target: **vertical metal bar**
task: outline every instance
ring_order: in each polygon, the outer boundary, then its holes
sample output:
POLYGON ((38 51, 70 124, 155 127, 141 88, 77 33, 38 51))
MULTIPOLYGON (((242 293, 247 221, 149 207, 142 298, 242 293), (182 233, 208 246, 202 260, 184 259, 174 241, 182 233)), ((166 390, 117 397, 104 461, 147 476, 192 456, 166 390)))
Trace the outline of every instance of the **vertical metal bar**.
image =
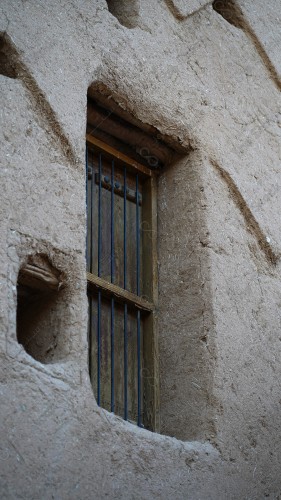
MULTIPOLYGON (((89 181, 88 174, 89 176, 88 161, 88 146, 86 142, 85 163, 86 161, 86 206, 87 220, 86 243, 86 251, 88 252, 88 229, 90 214, 91 207, 88 194, 89 181)), ((87 335, 88 343, 88 364, 90 379, 91 379, 91 341, 91 337, 92 307, 92 300, 90 295, 88 295, 88 331, 87 335)), ((87 253, 86 255, 87 269, 90 270, 90 259, 91 251, 90 255, 87 253)))
MULTIPOLYGON (((97 330, 97 402, 100 406, 101 381, 101 293, 99 290, 98 295, 98 307, 97 330)), ((101 182, 102 172, 102 156, 103 155, 99 154, 98 171, 99 169, 99 179, 98 202, 98 276, 102 275, 101 274, 101 266, 102 236, 102 221, 101 200, 102 192, 101 188, 102 186, 101 182)))
POLYGON ((115 362, 114 355, 114 350, 115 346, 114 339, 114 332, 115 334, 114 327, 114 317, 115 315, 114 300, 115 299, 111 298, 111 412, 114 412, 115 406, 115 394, 114 373, 114 360, 115 362))
POLYGON ((85 163, 86 161, 86 207, 87 219, 86 242, 86 254, 87 270, 90 270, 89 261, 89 257, 90 257, 87 252, 88 252, 88 235, 89 215, 90 209, 89 205, 88 192, 89 181, 88 177, 89 173, 88 168, 88 146, 86 142, 85 163))
MULTIPOLYGON (((128 346, 127 323, 127 305, 125 302, 124 307, 124 419, 127 420, 128 416, 128 346)), ((127 230, 126 221, 127 217, 126 215, 127 209, 126 211, 127 193, 127 182, 126 167, 124 167, 124 222, 123 220, 124 228, 124 290, 127 286, 127 230)))
POLYGON ((90 378, 92 381, 92 372, 91 359, 92 343, 91 339, 92 329, 92 299, 91 295, 88 295, 88 365, 90 378))
POLYGON ((102 183, 101 184, 102 179, 102 156, 103 155, 99 154, 99 161, 98 166, 99 172, 99 176, 98 207, 98 274, 99 278, 101 275, 101 260, 102 242, 101 237, 102 239, 102 222, 101 203, 102 189, 101 191, 102 183))
POLYGON ((89 251, 90 255, 89 257, 90 263, 89 261, 90 267, 90 271, 92 274, 93 270, 93 239, 94 241, 93 226, 94 206, 94 198, 93 173, 93 150, 91 150, 90 168, 91 168, 92 173, 90 182, 91 184, 91 188, 90 193, 91 191, 90 210, 90 219, 91 223, 90 230, 90 240, 89 251))
MULTIPOLYGON (((137 425, 141 427, 141 334, 140 309, 137 312, 137 409, 137 425)), ((137 285, 137 295, 140 295, 140 235, 139 212, 139 177, 137 173, 136 178, 136 255, 137 285)))
MULTIPOLYGON (((111 171, 111 282, 114 283, 114 270, 115 272, 114 265, 115 256, 114 245, 114 160, 112 160, 111 171)), ((114 392, 115 388, 114 383, 114 360, 115 362, 114 355, 114 333, 115 335, 114 326, 114 298, 111 298, 111 412, 114 412, 115 406, 115 401, 114 392)))
POLYGON ((127 207, 127 180, 126 167, 124 167, 124 288, 126 291, 127 283, 127 228, 126 223, 127 215, 126 217, 127 207))
POLYGON ((124 419, 127 420, 128 418, 128 345, 127 324, 127 305, 125 302, 124 307, 124 419))
POLYGON ((137 173, 136 178, 136 245, 137 249, 136 253, 136 257, 137 283, 137 295, 140 295, 140 234, 139 213, 139 177, 137 173))
POLYGON ((142 425, 141 416, 141 313, 139 309, 137 312, 137 396, 138 408, 137 421, 137 425, 140 426, 142 425))
POLYGON ((111 169, 111 283, 114 283, 114 279, 115 265, 114 267, 115 261, 115 252, 114 243, 115 245, 114 238, 114 160, 112 160, 111 169))
POLYGON ((89 236, 88 249, 89 253, 88 258, 88 270, 92 273, 94 273, 94 265, 95 263, 93 258, 94 252, 94 244, 96 236, 94 233, 94 229, 93 225, 95 204, 94 202, 95 192, 93 180, 94 155, 95 151, 90 147, 88 149, 88 177, 91 177, 88 179, 89 185, 88 211, 89 217, 89 236))
POLYGON ((97 327, 97 404, 100 405, 101 383, 101 293, 99 290, 98 295, 98 306, 97 327))

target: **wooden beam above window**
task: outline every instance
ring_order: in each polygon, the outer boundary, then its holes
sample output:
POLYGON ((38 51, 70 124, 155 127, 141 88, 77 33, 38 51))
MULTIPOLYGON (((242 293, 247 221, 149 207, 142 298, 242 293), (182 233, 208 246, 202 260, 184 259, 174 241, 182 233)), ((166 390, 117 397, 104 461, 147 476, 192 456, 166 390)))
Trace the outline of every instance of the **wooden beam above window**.
POLYGON ((109 156, 114 158, 118 160, 122 163, 130 167, 131 170, 138 172, 142 174, 146 177, 152 177, 153 174, 151 170, 143 165, 132 159, 100 140, 94 137, 87 133, 86 137, 87 141, 98 149, 103 151, 109 155, 109 156))

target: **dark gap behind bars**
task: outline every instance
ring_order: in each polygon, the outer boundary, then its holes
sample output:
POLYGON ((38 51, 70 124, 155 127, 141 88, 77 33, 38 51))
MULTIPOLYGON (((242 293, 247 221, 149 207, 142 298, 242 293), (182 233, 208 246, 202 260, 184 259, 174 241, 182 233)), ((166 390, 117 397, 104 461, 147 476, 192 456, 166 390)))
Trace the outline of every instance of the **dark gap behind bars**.
MULTIPOLYGON (((87 145, 86 163, 87 167, 87 209, 88 213, 87 224, 87 271, 138 296, 142 295, 142 265, 141 261, 142 249, 141 224, 142 202, 142 188, 138 173, 128 172, 125 165, 116 165, 114 160, 107 157, 94 147, 87 145)), ((140 309, 134 308, 130 303, 118 304, 113 296, 105 296, 101 290, 91 291, 89 293, 89 343, 90 347, 89 362, 90 374, 96 399, 100 406, 142 427, 143 419, 143 383, 142 376, 143 354, 143 335, 142 314, 140 309)))

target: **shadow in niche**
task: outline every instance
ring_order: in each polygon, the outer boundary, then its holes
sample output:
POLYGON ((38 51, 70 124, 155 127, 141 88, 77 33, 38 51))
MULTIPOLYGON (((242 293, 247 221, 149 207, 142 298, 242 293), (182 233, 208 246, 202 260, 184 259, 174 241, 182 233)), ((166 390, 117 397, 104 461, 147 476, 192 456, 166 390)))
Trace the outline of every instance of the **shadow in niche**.
POLYGON ((139 0, 132 0, 129 2, 126 0, 107 0, 108 9, 110 13, 114 15, 122 25, 130 29, 134 28, 138 25, 139 7, 139 0))
POLYGON ((7 38, 3 33, 0 37, 0 74, 9 78, 13 78, 14 79, 18 77, 18 71, 17 67, 16 54, 12 46, 7 38))
POLYGON ((43 363, 49 363, 57 347, 57 334, 49 331, 48 326, 50 316, 56 305, 57 294, 39 291, 31 287, 26 287, 22 285, 18 285, 17 290, 18 301, 17 306, 17 337, 18 341, 24 348, 27 353, 35 359, 43 363))
POLYGON ((46 256, 39 254, 30 258, 27 263, 20 270, 18 278, 17 291, 17 337, 18 341, 24 348, 26 352, 36 360, 46 364, 57 360, 59 351, 61 322, 61 318, 65 301, 61 290, 63 287, 63 278, 61 273, 51 265, 46 256))
POLYGON ((213 9, 224 18, 227 22, 231 24, 237 28, 242 29, 244 28, 243 23, 243 15, 241 11, 234 1, 230 0, 215 0, 212 5, 213 5, 213 9))

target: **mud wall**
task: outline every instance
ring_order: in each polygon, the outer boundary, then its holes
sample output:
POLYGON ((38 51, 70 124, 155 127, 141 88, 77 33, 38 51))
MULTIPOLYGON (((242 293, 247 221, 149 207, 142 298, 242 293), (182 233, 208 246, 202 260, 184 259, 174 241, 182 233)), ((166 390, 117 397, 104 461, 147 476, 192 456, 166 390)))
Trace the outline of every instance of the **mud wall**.
MULTIPOLYGON (((185 498, 279 498, 281 489, 279 464, 280 448, 280 330, 280 207, 280 55, 279 2, 221 1, 139 0, 132 2, 132 17, 128 15, 128 5, 121 11, 117 2, 95 1, 45 2, 4 0, 1 5, 1 149, 3 154, 1 208, 1 365, 1 437, 0 452, 1 498, 185 498), (159 274, 159 342, 161 435, 137 428, 98 408, 90 385, 87 366, 87 310, 85 268, 85 153, 86 99, 89 86, 99 83, 112 91, 112 97, 125 110, 144 123, 155 127, 173 144, 180 144, 186 153, 161 174, 158 189, 159 274), (30 356, 16 340, 17 275, 30 256, 42 253, 55 268, 66 277, 67 284, 55 306, 49 306, 50 348, 44 364, 30 356)), ((37 345, 48 325, 33 327, 37 345)))

